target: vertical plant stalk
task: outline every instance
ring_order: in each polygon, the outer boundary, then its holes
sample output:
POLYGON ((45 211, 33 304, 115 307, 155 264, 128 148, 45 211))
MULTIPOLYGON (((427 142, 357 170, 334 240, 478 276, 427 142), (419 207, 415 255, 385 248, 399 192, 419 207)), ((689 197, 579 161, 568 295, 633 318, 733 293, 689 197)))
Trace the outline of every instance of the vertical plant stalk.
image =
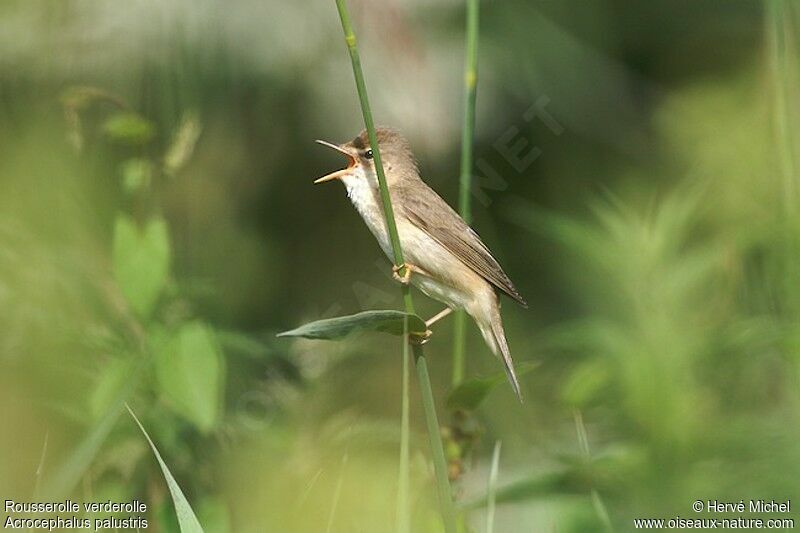
POLYGON ((491 467, 487 487, 487 498, 486 533, 494 533, 494 524, 496 504, 496 490, 499 467, 499 462, 501 447, 501 441, 497 440, 495 444, 493 452, 491 467))
MULTIPOLYGON (((800 199, 800 186, 797 175, 796 130, 796 110, 791 97, 797 90, 796 78, 797 40, 794 25, 792 4, 784 0, 767 0, 765 12, 765 30, 769 54, 771 79, 773 86, 773 100, 772 104, 774 135, 783 192, 783 236, 784 246, 782 251, 781 266, 783 270, 783 282, 782 293, 793 324, 800 311, 800 295, 796 281, 800 271, 796 261, 800 246, 800 235, 798 235, 798 206, 800 199)), ((795 365, 796 379, 800 383, 800 366, 795 365)))
POLYGON ((785 211, 788 217, 796 213, 798 196, 798 185, 796 181, 796 173, 790 111, 788 95, 791 85, 789 42, 787 27, 789 23, 789 4, 783 0, 768 0, 767 7, 767 33, 769 37, 770 58, 775 90, 774 111, 774 124, 781 171, 783 182, 785 211))
MULTIPOLYGON (((466 54, 465 63, 463 116, 459 188, 459 212, 462 218, 469 224, 471 220, 471 190, 475 120, 477 77, 477 59, 479 24, 479 0, 467 0, 466 41, 466 54)), ((463 380, 465 369, 466 328, 466 314, 462 309, 455 313, 454 324, 452 378, 452 386, 456 386, 463 380)))
MULTIPOLYGON (((336 0, 337 7, 350 57, 363 116, 373 154, 385 219, 392 246, 394 262, 399 266, 404 266, 403 253, 397 229, 389 191, 382 163, 378 142, 359 56, 356 37, 351 25, 345 0, 336 0)), ((419 344, 413 344, 413 351, 431 448, 443 521, 447 533, 456 533, 454 509, 438 419, 435 409, 431 384, 423 349, 419 344)), ((405 308, 408 313, 414 313, 413 300, 408 286, 403 286, 402 291, 405 308)))
POLYGON ((410 406, 409 381, 410 348, 408 318, 404 318, 403 333, 402 376, 401 387, 402 391, 401 408, 401 433, 396 518, 396 533, 410 533, 410 515, 411 517, 409 490, 410 464, 410 434, 409 411, 410 406))

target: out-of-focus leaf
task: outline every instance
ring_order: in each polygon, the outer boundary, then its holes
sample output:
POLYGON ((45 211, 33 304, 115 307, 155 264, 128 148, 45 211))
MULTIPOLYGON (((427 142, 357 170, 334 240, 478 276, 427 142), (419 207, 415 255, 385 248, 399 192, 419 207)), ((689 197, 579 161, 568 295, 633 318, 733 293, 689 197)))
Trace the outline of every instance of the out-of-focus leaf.
POLYGON ((127 194, 133 194, 145 189, 149 186, 152 176, 152 166, 150 162, 145 159, 137 158, 126 160, 122 165, 122 170, 123 188, 127 194))
POLYGON ((159 531, 163 533, 181 533, 179 525, 177 520, 177 516, 173 507, 167 500, 163 500, 156 508, 155 511, 156 521, 159 531))
POLYGON ((111 115, 103 124, 103 130, 108 137, 115 141, 132 145, 142 145, 147 143, 152 139, 155 134, 155 129, 152 123, 137 113, 131 112, 119 112, 111 115))
MULTIPOLYGON (((108 480, 105 480, 98 485, 93 487, 93 497, 95 501, 105 501, 120 502, 129 501, 132 497, 134 489, 129 485, 113 478, 108 480)), ((101 515, 104 516, 115 516, 119 518, 123 518, 128 514, 123 511, 119 511, 101 515)))
POLYGON ((270 347, 264 342, 254 336, 236 331, 228 330, 216 330, 216 337, 226 353, 229 357, 233 355, 240 355, 247 358, 263 360, 274 355, 270 347))
POLYGON ((375 310, 362 312, 352 315, 320 320, 306 324, 295 329, 279 333, 277 337, 302 337, 310 339, 317 339, 332 340, 339 339, 358 331, 376 331, 388 333, 395 335, 402 335, 404 318, 408 317, 409 323, 409 331, 413 333, 423 333, 427 329, 424 321, 418 315, 392 310, 375 310))
POLYGON ((91 415, 93 420, 99 420, 102 414, 106 412, 117 398, 119 392, 129 378, 132 365, 129 362, 122 359, 111 359, 101 371, 100 376, 90 397, 89 403, 91 415))
POLYGON ((192 155, 202 130, 200 122, 195 113, 186 113, 175 134, 171 144, 164 158, 164 172, 172 176, 183 167, 192 155))
POLYGON ((167 399, 176 412, 191 422, 204 433, 214 428, 221 412, 223 363, 213 334, 204 324, 197 322, 192 322, 183 325, 165 345, 155 355, 155 369, 160 391, 167 399))
POLYGON ((159 464, 167 484, 172 497, 181 533, 202 533, 203 529, 200 524, 193 510, 160 454, 158 450, 145 429, 133 412, 126 404, 128 411, 146 438, 159 464))
POLYGON ((139 465, 139 460, 143 457, 147 450, 145 443, 137 436, 126 436, 128 435, 110 439, 111 441, 108 445, 104 447, 102 453, 93 461, 92 466, 97 472, 112 473, 116 473, 123 479, 130 480, 139 465))
POLYGON ((86 86, 72 86, 63 91, 59 98, 63 106, 77 109, 79 110, 84 108, 95 101, 105 101, 113 104, 122 109, 127 106, 124 100, 112 93, 96 87, 86 86))
POLYGON ((611 376, 608 359, 596 358, 582 363, 577 366, 567 380, 562 391, 562 397, 569 404, 576 407, 583 407, 596 396, 599 391, 609 383, 611 376))
POLYGON ((70 492, 95 460, 98 452, 115 425, 127 399, 131 394, 138 383, 141 372, 145 365, 145 360, 141 359, 129 370, 128 379, 124 381, 116 392, 116 396, 100 420, 94 424, 80 443, 69 456, 57 469, 51 478, 46 479, 44 497, 48 500, 57 500, 70 492))
POLYGON ((155 303, 166 282, 170 264, 170 247, 166 222, 161 218, 153 218, 148 221, 143 229, 138 228, 133 220, 126 216, 120 214, 115 221, 113 248, 113 265, 115 278, 123 294, 134 310, 142 317, 148 317, 152 311, 155 303))
MULTIPOLYGON (((551 497, 555 494, 590 494, 593 490, 605 493, 621 493, 628 487, 637 483, 637 478, 646 475, 648 465, 647 458, 640 449, 621 446, 616 448, 607 450, 601 455, 591 459, 586 457, 584 453, 559 456, 561 467, 556 471, 538 475, 532 475, 497 489, 496 498, 497 503, 513 503, 545 497, 551 497)), ((487 495, 465 504, 466 507, 476 507, 488 505, 487 495)))
POLYGON ((121 411, 122 403, 114 405, 112 409, 105 413, 102 419, 94 425, 81 442, 47 482, 44 494, 47 500, 55 500, 69 493, 75 486, 92 463, 98 451, 113 428, 121 411))
POLYGON ((229 510, 224 501, 214 498, 206 498, 200 502, 197 507, 199 520, 206 530, 217 533, 227 533, 231 531, 230 524, 231 523, 229 510))
MULTIPOLYGON (((451 391, 447 399, 446 406, 451 410, 464 410, 468 411, 477 409, 480 404, 497 385, 504 383, 507 379, 504 372, 499 372, 488 376, 471 378, 464 381, 451 391)), ((527 362, 520 365, 517 370, 517 376, 520 377, 534 369, 539 364, 527 362)))
MULTIPOLYGON (((523 479, 496 489, 495 498, 496 503, 514 503, 544 497, 550 497, 554 494, 574 493, 578 492, 571 488, 569 472, 559 471, 523 479)), ((463 505, 468 508, 482 507, 488 504, 488 498, 485 496, 463 505)))

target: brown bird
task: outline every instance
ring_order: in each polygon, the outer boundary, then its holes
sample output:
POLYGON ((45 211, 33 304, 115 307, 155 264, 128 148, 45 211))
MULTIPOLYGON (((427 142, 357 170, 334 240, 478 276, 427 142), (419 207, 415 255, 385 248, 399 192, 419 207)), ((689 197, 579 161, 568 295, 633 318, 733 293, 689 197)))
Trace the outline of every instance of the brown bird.
MULTIPOLYGON (((409 143, 401 134, 389 128, 378 128, 376 133, 405 262, 392 268, 394 277, 404 283, 411 283, 430 297, 444 303, 448 307, 428 321, 429 325, 456 309, 464 309, 475 321, 492 352, 502 360, 509 380, 520 401, 522 397, 502 324, 499 301, 495 289, 501 290, 525 307, 526 303, 480 237, 443 199, 422 180, 409 143)), ((392 260, 393 252, 386 225, 371 149, 366 130, 352 141, 339 145, 323 141, 317 142, 340 152, 348 158, 348 167, 317 179, 314 184, 339 179, 344 183, 348 196, 387 256, 392 260)))

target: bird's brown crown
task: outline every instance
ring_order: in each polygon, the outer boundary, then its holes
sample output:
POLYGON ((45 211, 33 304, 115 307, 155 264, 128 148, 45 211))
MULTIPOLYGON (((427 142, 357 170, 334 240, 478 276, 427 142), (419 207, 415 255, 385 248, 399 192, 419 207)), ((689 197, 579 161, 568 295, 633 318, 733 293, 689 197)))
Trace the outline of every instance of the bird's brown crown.
MULTIPOLYGON (((403 170, 417 172, 417 165, 410 144, 406 138, 396 130, 388 127, 378 127, 376 130, 376 136, 378 141, 381 158, 388 173, 391 170, 403 170)), ((370 145, 367 131, 363 130, 357 137, 350 142, 353 147, 359 150, 367 149, 370 145)))

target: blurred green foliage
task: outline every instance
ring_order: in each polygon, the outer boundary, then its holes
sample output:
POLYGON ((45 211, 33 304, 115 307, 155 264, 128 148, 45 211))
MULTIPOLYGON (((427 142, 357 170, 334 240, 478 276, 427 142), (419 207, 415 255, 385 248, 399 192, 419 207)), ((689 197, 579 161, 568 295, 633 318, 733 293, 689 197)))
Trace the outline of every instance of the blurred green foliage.
MULTIPOLYGON (((387 262, 340 190, 313 188, 311 181, 341 163, 311 142, 317 138, 344 141, 362 128, 333 2, 307 5, 239 0, 232 2, 147 1, 123 5, 98 2, 6 2, 0 5, 0 424, 0 496, 23 501, 38 498, 146 500, 154 530, 175 531, 179 524, 161 470, 123 406, 130 403, 207 531, 393 531, 400 404, 400 340, 367 332, 338 343, 275 338, 275 334, 318 319, 402 306, 387 262)), ((502 381, 489 395, 487 384, 499 368, 473 327, 468 328, 467 386, 478 390, 448 412, 451 325, 438 322, 426 350, 452 458, 459 459, 455 494, 471 529, 481 531, 492 446, 501 439, 495 531, 599 531, 632 529, 632 518, 687 516, 695 499, 798 499, 800 385, 798 159, 798 7, 789 1, 519 0, 482 5, 474 224, 532 306, 527 311, 506 302, 503 312, 514 360, 538 365, 522 379, 527 403, 520 406, 502 381)), ((398 127, 410 138, 425 178, 453 205, 456 197, 463 55, 463 5, 445 2, 414 2, 378 8, 352 3, 377 122, 398 127)), ((436 497, 420 405, 412 393, 412 531, 439 531, 436 497)), ((417 297, 420 317, 438 312, 439 305, 417 297)))

